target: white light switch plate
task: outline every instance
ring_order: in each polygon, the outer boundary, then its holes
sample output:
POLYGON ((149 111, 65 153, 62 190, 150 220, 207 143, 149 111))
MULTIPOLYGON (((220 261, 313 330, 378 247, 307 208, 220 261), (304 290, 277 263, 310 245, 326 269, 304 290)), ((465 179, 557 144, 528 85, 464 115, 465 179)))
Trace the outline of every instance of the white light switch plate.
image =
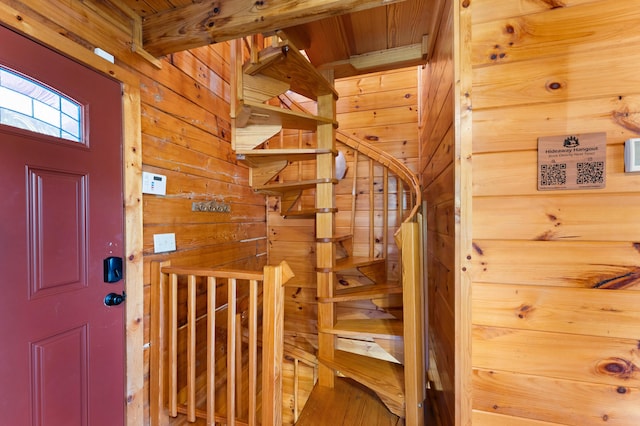
POLYGON ((143 193, 159 195, 166 195, 166 187, 167 177, 164 175, 156 174, 147 172, 143 172, 142 175, 143 180, 142 185, 142 191, 143 193))
POLYGON ((166 233, 164 234, 154 234, 153 239, 154 237, 154 253, 167 252, 176 250, 176 242, 174 233, 166 233))

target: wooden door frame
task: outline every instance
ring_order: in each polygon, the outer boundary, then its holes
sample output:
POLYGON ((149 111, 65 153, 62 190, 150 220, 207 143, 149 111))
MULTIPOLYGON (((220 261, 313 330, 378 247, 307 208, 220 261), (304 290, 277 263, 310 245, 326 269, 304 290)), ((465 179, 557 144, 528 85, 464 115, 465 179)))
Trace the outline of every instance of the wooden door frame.
POLYGON ((16 31, 32 39, 69 58, 122 83, 123 93, 123 175, 124 217, 126 277, 125 288, 127 299, 125 311, 125 331, 126 357, 125 364, 126 402, 125 414, 127 426, 138 426, 144 424, 143 394, 144 378, 143 342, 144 338, 143 316, 144 312, 142 236, 143 225, 142 218, 142 178, 140 81, 134 74, 99 57, 89 50, 15 10, 6 4, 0 3, 0 24, 16 31))

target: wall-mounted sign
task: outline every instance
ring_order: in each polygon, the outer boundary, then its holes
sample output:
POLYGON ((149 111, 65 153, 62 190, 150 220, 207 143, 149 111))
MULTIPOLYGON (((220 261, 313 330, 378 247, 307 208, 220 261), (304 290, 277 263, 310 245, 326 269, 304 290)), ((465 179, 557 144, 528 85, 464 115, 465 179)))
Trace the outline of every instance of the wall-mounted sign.
POLYGON ((606 132, 543 137, 538 138, 538 190, 560 190, 604 188, 606 173, 606 132))

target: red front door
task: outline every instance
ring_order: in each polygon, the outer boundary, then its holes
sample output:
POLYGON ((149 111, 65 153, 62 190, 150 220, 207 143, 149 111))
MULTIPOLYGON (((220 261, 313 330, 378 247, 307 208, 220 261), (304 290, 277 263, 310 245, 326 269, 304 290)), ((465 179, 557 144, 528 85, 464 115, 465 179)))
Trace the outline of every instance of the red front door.
MULTIPOLYGON (((124 305, 106 306, 103 299, 109 293, 123 294, 124 280, 113 283, 104 283, 103 258, 123 256, 122 139, 122 108, 121 85, 7 29, 0 27, 0 69, 37 81, 46 89, 51 89, 78 102, 82 111, 81 142, 74 142, 0 124, 0 326, 0 424, 16 426, 29 425, 58 426, 117 426, 124 424, 124 305)), ((1 113, 14 114, 7 106, 10 92, 0 87, 0 123, 7 123, 1 113)))

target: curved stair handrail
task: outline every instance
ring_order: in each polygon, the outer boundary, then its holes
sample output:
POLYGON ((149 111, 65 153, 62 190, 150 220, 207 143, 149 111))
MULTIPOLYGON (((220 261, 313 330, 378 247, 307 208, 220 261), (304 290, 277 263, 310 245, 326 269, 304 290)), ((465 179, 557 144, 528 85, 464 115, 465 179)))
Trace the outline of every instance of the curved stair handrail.
MULTIPOLYGON (((403 222, 408 222, 413 221, 422 203, 422 197, 419 180, 415 174, 408 167, 395 157, 363 139, 350 135, 340 129, 336 129, 336 140, 353 149, 373 159, 393 172, 404 182, 408 185, 415 200, 413 207, 409 215, 403 222)), ((289 108, 307 112, 309 111, 285 93, 278 96, 283 105, 289 108)))
POLYGON ((350 135, 345 132, 338 129, 336 132, 336 140, 365 155, 373 159, 393 172, 410 187, 412 195, 415 199, 413 207, 409 215, 403 222, 409 222, 413 220, 421 204, 421 191, 419 182, 417 176, 405 165, 395 157, 372 144, 360 138, 350 135))

